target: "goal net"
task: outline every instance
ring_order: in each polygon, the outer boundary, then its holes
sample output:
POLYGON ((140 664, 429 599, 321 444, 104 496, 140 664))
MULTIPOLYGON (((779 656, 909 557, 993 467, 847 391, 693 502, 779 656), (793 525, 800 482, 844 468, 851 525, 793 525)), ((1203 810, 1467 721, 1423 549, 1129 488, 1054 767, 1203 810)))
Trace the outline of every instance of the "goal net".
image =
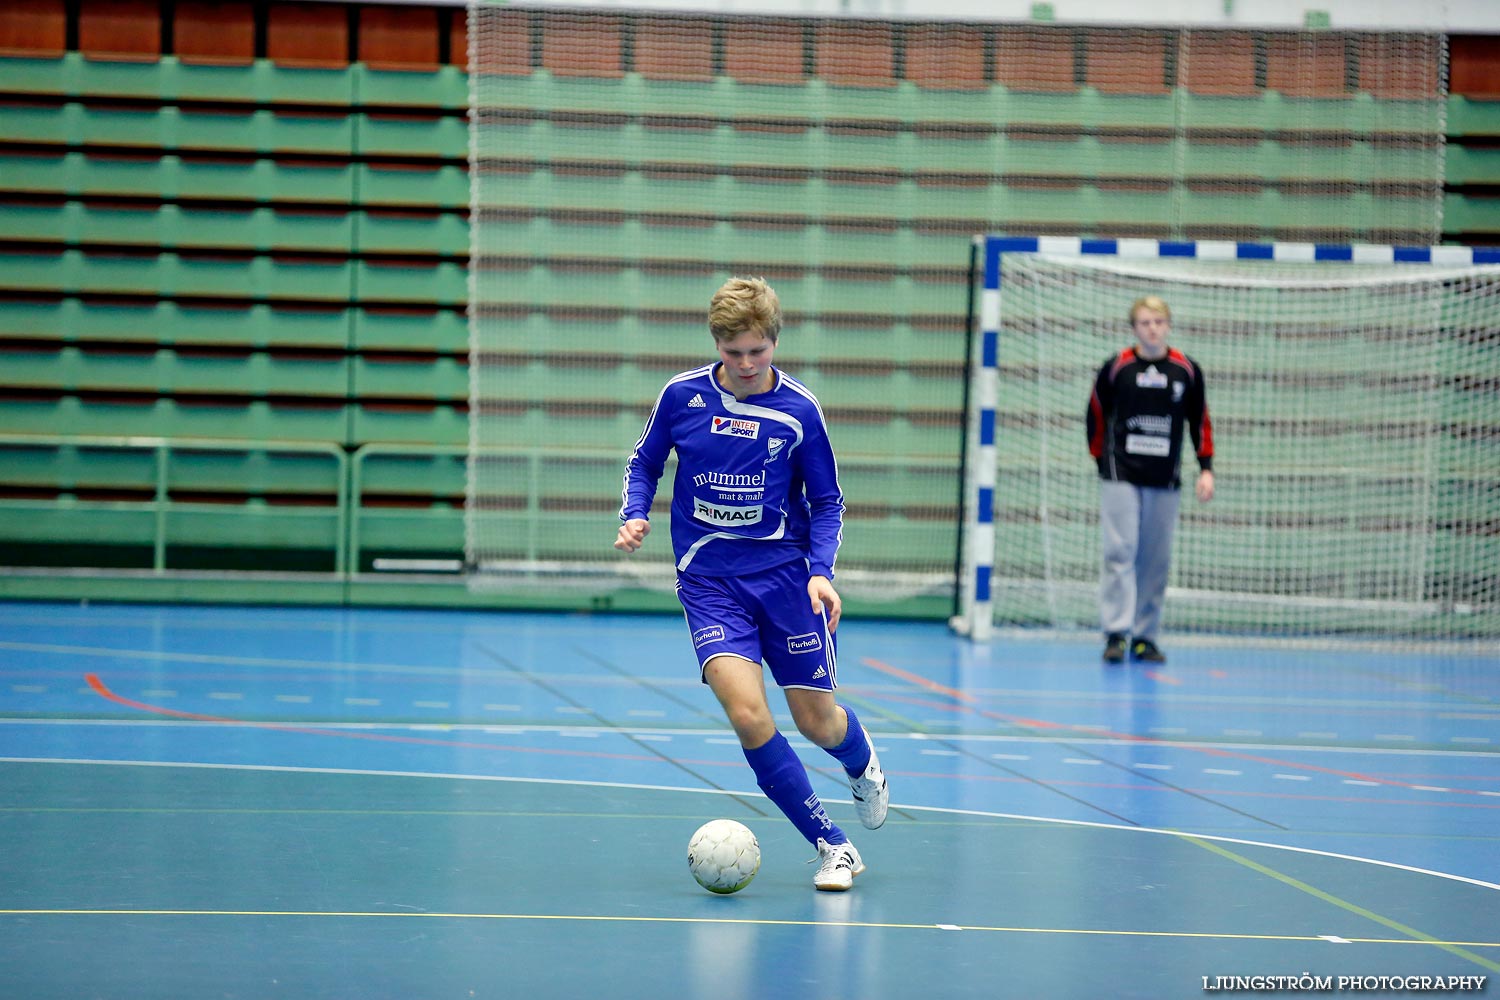
POLYGON ((1500 254, 1454 247, 1420 251, 1386 248, 992 239, 975 378, 971 568, 989 579, 965 587, 977 633, 997 622, 1097 629, 1100 565, 1099 476, 1087 449, 1083 419, 1095 378, 1104 361, 1135 342, 1127 314, 1134 299, 1159 294, 1172 308, 1171 342, 1202 367, 1213 430, 1216 497, 1197 503, 1192 488, 1197 469, 1190 442, 1184 441, 1182 501, 1165 612, 1169 628, 1296 636, 1363 636, 1418 640, 1500 637, 1500 449, 1495 422, 1500 376, 1500 268, 1500 254))
MULTIPOLYGON (((958 538, 969 237, 987 231, 1191 238, 1435 242, 1441 226, 1445 41, 1440 34, 1098 27, 841 16, 750 16, 584 4, 473 3, 468 10, 470 109, 470 453, 465 532, 471 583, 521 593, 610 594, 622 588, 671 588, 671 559, 664 531, 628 559, 611 549, 624 463, 665 380, 714 357, 705 318, 710 295, 730 275, 763 275, 780 293, 787 318, 777 363, 816 392, 828 419, 848 508, 838 566, 841 592, 940 616, 951 614, 958 538)), ((655 507, 660 519, 670 492, 670 468, 655 507)))

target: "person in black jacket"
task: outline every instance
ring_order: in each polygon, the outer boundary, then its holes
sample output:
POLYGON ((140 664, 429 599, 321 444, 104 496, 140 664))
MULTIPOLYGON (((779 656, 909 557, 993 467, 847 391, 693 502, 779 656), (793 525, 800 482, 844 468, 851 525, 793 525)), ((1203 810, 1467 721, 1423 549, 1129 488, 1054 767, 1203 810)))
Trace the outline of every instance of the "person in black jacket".
POLYGON ((1200 470, 1194 489, 1200 502, 1214 497, 1213 438, 1201 369, 1188 355, 1168 346, 1171 310, 1159 296, 1147 296, 1133 302, 1128 316, 1138 342, 1106 361, 1098 373, 1086 415, 1088 443, 1101 477, 1101 523, 1103 546, 1100 601, 1102 627, 1107 639, 1103 659, 1116 664, 1124 659, 1128 641, 1131 660, 1158 663, 1166 661, 1156 642, 1166 590, 1172 537, 1178 513, 1183 424, 1189 428, 1200 470))

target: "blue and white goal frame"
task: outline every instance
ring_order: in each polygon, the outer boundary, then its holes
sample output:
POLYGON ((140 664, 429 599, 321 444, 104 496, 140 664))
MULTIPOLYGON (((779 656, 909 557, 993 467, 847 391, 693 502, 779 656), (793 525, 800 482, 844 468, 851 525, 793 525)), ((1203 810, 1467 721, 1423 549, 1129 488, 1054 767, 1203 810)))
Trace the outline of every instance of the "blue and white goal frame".
POLYGON ((1210 260, 1256 260, 1293 263, 1329 262, 1465 266, 1500 263, 1500 247, 1435 246, 1423 247, 1364 244, 1335 245, 1289 242, 1172 241, 1148 239, 1106 239, 1059 236, 1014 237, 980 234, 973 238, 971 290, 978 283, 977 301, 971 305, 968 326, 970 337, 979 337, 977 352, 971 340, 965 395, 965 444, 962 455, 964 491, 953 628, 983 642, 993 632, 992 578, 996 537, 994 520, 997 459, 996 442, 1001 305, 1005 255, 1017 253, 1150 259, 1171 257, 1210 260))

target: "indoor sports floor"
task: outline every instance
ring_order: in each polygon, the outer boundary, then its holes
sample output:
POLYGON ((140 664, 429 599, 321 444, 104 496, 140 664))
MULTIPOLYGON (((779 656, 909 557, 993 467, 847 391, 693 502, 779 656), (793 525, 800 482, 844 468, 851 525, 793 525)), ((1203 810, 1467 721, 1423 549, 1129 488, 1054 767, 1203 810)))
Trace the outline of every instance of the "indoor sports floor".
POLYGON ((875 833, 859 828, 837 763, 789 731, 834 819, 848 830, 870 866, 848 894, 814 892, 809 849, 761 795, 710 693, 700 685, 680 618, 413 611, 0 603, 0 996, 20 998, 652 998, 1027 998, 1207 996, 1223 977, 1416 977, 1399 990, 1359 989, 1364 996, 1407 995, 1420 977, 1486 977, 1485 993, 1500 986, 1500 654, 1414 656, 1368 649, 1334 652, 1166 636, 1167 666, 1102 666, 1095 638, 1003 636, 986 649, 951 636, 940 625, 847 620, 840 632, 840 692, 873 733, 892 789, 891 819, 875 833), (746 891, 718 898, 697 887, 684 865, 689 834, 711 817, 737 818, 759 834, 764 865, 746 891))

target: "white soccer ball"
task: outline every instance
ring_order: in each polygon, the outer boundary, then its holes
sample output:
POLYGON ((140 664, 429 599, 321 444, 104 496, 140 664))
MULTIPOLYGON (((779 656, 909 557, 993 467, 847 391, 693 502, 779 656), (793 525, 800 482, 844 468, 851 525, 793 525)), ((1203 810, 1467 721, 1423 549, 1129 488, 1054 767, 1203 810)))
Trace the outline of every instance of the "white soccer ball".
POLYGON ((716 819, 701 826, 691 837, 688 847, 688 866, 695 880, 708 891, 720 894, 734 893, 747 886, 759 870, 761 856, 757 839, 749 828, 738 822, 726 819, 716 819))

